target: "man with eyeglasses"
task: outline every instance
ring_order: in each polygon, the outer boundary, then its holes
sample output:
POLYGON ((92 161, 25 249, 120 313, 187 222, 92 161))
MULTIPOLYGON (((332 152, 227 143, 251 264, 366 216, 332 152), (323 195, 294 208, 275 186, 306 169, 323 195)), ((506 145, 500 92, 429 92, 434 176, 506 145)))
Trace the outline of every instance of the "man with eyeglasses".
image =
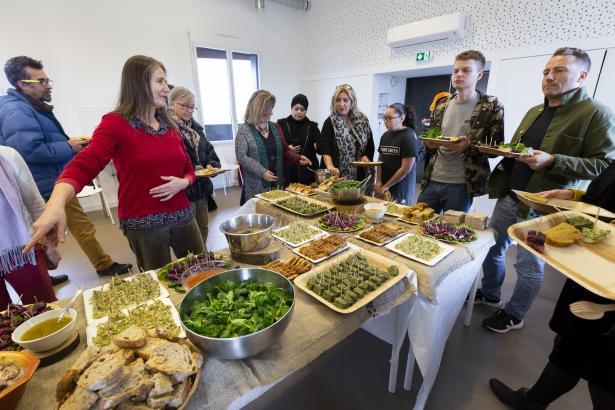
MULTIPOLYGON (((18 56, 8 60, 4 68, 8 81, 14 88, 9 89, 7 95, 0 97, 0 144, 10 146, 19 152, 26 162, 45 201, 49 198, 56 180, 67 163, 83 148, 80 141, 69 139, 52 111, 54 107, 46 103, 51 102, 52 82, 45 73, 41 62, 25 56, 18 56)), ((109 255, 105 253, 95 236, 95 228, 83 210, 75 197, 66 207, 68 228, 100 276, 128 273, 133 265, 114 262, 109 255)), ((51 278, 54 285, 64 282, 68 279, 67 275, 59 275, 51 278)))
POLYGON ((442 136, 458 136, 460 140, 452 145, 426 142, 425 145, 430 156, 421 184, 421 192, 417 201, 426 203, 437 212, 452 210, 467 212, 471 206, 473 198, 487 193, 487 181, 490 174, 490 169, 487 156, 478 151, 475 143, 487 141, 496 145, 504 140, 504 109, 496 97, 483 94, 475 88, 482 76, 486 58, 480 51, 470 50, 461 53, 456 56, 450 81, 455 89, 454 95, 439 100, 431 116, 430 129, 439 128, 442 136))

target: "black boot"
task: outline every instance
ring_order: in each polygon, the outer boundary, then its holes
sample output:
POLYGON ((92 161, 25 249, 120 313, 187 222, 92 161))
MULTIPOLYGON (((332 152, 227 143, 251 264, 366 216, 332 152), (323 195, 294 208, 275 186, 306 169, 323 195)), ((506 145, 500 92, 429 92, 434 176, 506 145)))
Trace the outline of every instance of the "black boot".
POLYGON ((68 275, 62 274, 60 275, 54 275, 56 276, 49 275, 51 279, 52 285, 53 286, 55 286, 64 282, 68 280, 68 275))
POLYGON ((132 264, 128 263, 127 264, 123 264, 115 262, 113 262, 111 266, 109 268, 96 272, 100 276, 111 276, 124 274, 130 272, 131 267, 132 269, 132 264))
POLYGON ((499 380, 494 378, 489 380, 490 387, 495 396, 503 403, 516 410, 543 410, 547 408, 547 406, 543 406, 536 403, 531 402, 527 395, 527 388, 522 388, 516 391, 513 390, 499 380))

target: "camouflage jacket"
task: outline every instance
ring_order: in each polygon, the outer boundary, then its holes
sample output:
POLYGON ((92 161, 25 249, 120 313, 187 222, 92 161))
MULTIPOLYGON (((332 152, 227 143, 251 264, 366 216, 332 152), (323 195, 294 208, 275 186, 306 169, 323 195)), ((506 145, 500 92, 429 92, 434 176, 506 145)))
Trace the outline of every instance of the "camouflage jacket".
MULTIPOLYGON (((483 94, 478 91, 479 101, 472 112, 468 137, 470 141, 470 145, 464 153, 464 159, 468 191, 470 197, 480 196, 487 193, 487 183, 490 173, 490 168, 487 155, 480 153, 474 145, 480 142, 490 142, 497 144, 504 141, 504 110, 503 106, 496 97, 483 94)), ((456 93, 449 97, 439 100, 432 114, 429 128, 441 127, 445 111, 450 103, 455 98, 456 93)), ((425 188, 429 180, 438 155, 438 149, 428 150, 430 157, 421 184, 421 191, 425 188)))

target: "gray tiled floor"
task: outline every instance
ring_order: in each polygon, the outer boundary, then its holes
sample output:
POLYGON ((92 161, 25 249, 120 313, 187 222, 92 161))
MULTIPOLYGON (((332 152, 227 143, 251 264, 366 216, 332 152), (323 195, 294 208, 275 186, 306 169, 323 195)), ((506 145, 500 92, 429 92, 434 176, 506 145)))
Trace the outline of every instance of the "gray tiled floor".
MULTIPOLYGON (((553 306, 563 283, 562 275, 548 268, 541 291, 527 317, 525 328, 500 336, 481 328, 480 321, 492 311, 488 308, 476 307, 471 327, 464 327, 459 319, 455 325, 449 338, 437 380, 427 405, 427 409, 504 409, 491 394, 488 387, 488 379, 497 376, 516 388, 534 382, 545 364, 550 351, 553 335, 547 326, 553 306)), ((412 391, 406 392, 401 389, 401 373, 397 394, 388 394, 387 389, 389 346, 364 331, 358 331, 301 371, 285 380, 252 404, 249 408, 291 409, 408 409, 413 405, 421 380, 416 366, 412 391)), ((58 297, 69 297, 80 283, 89 288, 101 282, 71 236, 60 249, 63 257, 58 273, 68 273, 72 281, 56 288, 58 297)), ((117 226, 113 226, 99 213, 93 213, 92 218, 97 228, 97 236, 104 248, 117 262, 135 262, 127 243, 117 226)), ((212 249, 225 248, 226 242, 218 227, 220 223, 234 215, 239 203, 239 189, 233 187, 226 198, 221 191, 217 193, 218 210, 210 214, 210 237, 207 245, 212 249)), ((553 404, 552 409, 591 409, 585 381, 581 382, 573 391, 553 404)), ((515 278, 514 272, 508 276, 503 289, 505 299, 511 294, 515 278)), ((508 259, 509 272, 513 272, 510 261, 515 249, 511 249, 508 259)), ((216 375, 204 375, 207 379, 216 375)), ((400 372, 405 364, 400 363, 400 372)))

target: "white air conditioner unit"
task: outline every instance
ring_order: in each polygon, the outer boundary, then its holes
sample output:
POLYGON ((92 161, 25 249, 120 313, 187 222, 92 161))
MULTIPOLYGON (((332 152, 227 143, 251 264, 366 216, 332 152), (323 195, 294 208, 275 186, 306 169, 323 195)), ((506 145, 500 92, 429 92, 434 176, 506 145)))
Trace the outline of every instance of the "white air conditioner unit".
POLYGON ((445 15, 390 28, 387 33, 387 45, 394 48, 419 45, 436 41, 451 40, 461 39, 465 37, 465 24, 466 16, 464 12, 459 12, 451 14, 445 15))

